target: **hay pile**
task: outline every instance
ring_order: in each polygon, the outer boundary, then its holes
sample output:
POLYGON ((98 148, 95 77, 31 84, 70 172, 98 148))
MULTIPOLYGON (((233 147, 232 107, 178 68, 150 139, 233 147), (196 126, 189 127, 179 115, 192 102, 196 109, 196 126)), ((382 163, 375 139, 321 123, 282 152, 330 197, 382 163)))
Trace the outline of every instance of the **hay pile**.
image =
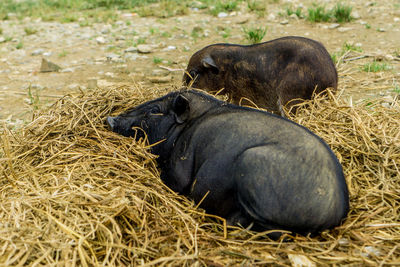
POLYGON ((253 233, 237 228, 225 228, 222 220, 205 214, 190 201, 172 192, 160 181, 153 155, 149 154, 144 143, 138 143, 110 132, 104 124, 105 117, 165 93, 161 90, 146 90, 135 87, 118 87, 85 92, 78 96, 66 96, 18 132, 5 131, 1 134, 0 167, 0 265, 119 265, 156 265, 171 264, 175 266, 190 265, 230 266, 235 264, 260 265, 275 263, 284 265, 302 263, 310 266, 324 264, 358 264, 391 265, 400 264, 400 110, 398 105, 389 109, 379 105, 348 107, 338 103, 336 99, 316 101, 315 105, 300 110, 295 120, 311 129, 327 141, 342 162, 351 194, 351 210, 348 218, 342 226, 313 238, 297 236, 290 242, 273 241, 261 233, 253 233))

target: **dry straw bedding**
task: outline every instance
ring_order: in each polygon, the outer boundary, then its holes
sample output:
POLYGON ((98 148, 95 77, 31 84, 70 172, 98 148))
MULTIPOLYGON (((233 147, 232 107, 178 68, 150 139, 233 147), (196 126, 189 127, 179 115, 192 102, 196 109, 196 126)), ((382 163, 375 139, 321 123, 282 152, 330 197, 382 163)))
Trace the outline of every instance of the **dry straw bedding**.
POLYGON ((266 265, 273 262, 277 265, 294 265, 299 262, 310 265, 400 265, 400 108, 397 103, 391 108, 385 108, 378 104, 349 107, 332 97, 328 100, 320 99, 306 107, 300 108, 294 120, 314 131, 330 145, 343 165, 351 196, 351 211, 343 225, 313 238, 297 236, 286 242, 269 240, 264 233, 254 233, 238 228, 225 228, 222 220, 205 214, 190 201, 169 190, 160 180, 154 156, 149 153, 145 142, 138 143, 109 131, 104 123, 105 117, 161 95, 167 91, 124 86, 85 92, 76 96, 66 96, 47 110, 35 116, 32 122, 18 131, 5 130, 1 135, 0 166, 0 265, 68 265, 72 266, 103 265, 119 266, 130 265, 193 265, 197 266, 266 265))

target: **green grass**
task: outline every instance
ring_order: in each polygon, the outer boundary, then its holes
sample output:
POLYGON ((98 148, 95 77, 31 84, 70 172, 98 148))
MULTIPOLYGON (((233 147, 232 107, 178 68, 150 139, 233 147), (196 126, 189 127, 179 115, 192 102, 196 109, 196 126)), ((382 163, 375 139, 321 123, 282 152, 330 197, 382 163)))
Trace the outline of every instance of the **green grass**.
POLYGON ((259 27, 257 28, 251 28, 247 29, 243 28, 243 31, 245 35, 245 37, 250 43, 255 44, 261 42, 261 41, 264 37, 267 31, 267 28, 265 27, 259 27))
POLYGON ((307 20, 311 22, 326 22, 330 20, 332 16, 332 15, 331 11, 330 11, 325 10, 325 7, 317 4, 313 4, 313 7, 309 7, 307 10, 308 13, 307 20))
POLYGON ((16 14, 18 18, 31 17, 40 17, 46 20, 61 20, 63 19, 69 21, 73 12, 93 10, 97 13, 102 10, 112 10, 115 14, 115 10, 130 9, 137 8, 151 3, 163 1, 164 0, 26 0, 22 1, 10 0, 0 0, 0 20, 9 19, 8 13, 12 13, 16 14))
POLYGON ((333 7, 333 8, 329 10, 325 9, 325 6, 324 6, 314 3, 311 8, 310 6, 307 10, 308 15, 306 17, 308 21, 313 22, 322 22, 335 21, 341 23, 345 22, 349 22, 353 19, 351 15, 352 10, 352 6, 346 5, 340 2, 333 7))
POLYGON ((31 106, 33 110, 38 110, 41 104, 40 98, 39 95, 39 91, 37 88, 34 93, 33 91, 32 93, 32 89, 30 85, 28 88, 28 93, 29 103, 31 106))
POLYGON ((162 62, 163 62, 164 59, 157 57, 153 57, 153 62, 154 64, 158 64, 162 62))
POLYGON ((23 45, 22 41, 21 41, 17 43, 15 47, 17 48, 15 49, 22 49, 24 45, 23 45))
POLYGON ((195 39, 196 39, 203 36, 204 32, 204 29, 198 26, 196 26, 192 29, 191 33, 191 37, 195 39))
POLYGON ((212 4, 209 10, 210 14, 217 16, 219 13, 224 12, 230 12, 234 11, 238 9, 238 3, 241 1, 237 0, 217 0, 214 4, 213 6, 212 4))
POLYGON ((392 69, 392 67, 388 64, 385 62, 380 63, 376 61, 375 61, 368 63, 364 64, 361 68, 362 71, 369 72, 378 72, 392 69))
POLYGON ((143 4, 141 5, 137 8, 135 8, 135 10, 141 17, 153 16, 161 18, 165 18, 180 15, 184 15, 188 13, 188 5, 187 0, 159 0, 153 2, 158 2, 158 4, 156 5, 147 5, 143 4))
POLYGON ((340 23, 345 22, 349 22, 353 19, 351 16, 352 7, 341 3, 337 3, 339 4, 336 4, 332 11, 333 16, 336 20, 336 21, 340 23))
POLYGON ((68 53, 68 51, 64 50, 58 54, 58 57, 62 58, 60 57, 66 57, 68 53))
POLYGON ((394 82, 393 86, 394 84, 393 92, 398 93, 396 94, 400 94, 400 85, 397 84, 397 82, 394 82))
POLYGON ((255 12, 258 16, 262 17, 265 15, 266 7, 266 3, 265 5, 264 1, 258 0, 247 0, 247 6, 250 11, 255 12))
POLYGON ((339 59, 340 61, 344 55, 352 51, 356 52, 361 53, 363 52, 362 48, 354 45, 350 43, 346 42, 342 45, 341 51, 331 54, 331 57, 333 61, 335 64, 338 63, 339 59))
POLYGON ((286 8, 286 14, 287 16, 291 16, 293 14, 297 14, 295 15, 299 18, 303 18, 304 17, 302 13, 302 8, 300 7, 296 8, 295 10, 290 6, 286 8))
POLYGON ((24 30, 24 31, 26 34, 27 35, 32 35, 37 33, 38 31, 35 29, 29 27, 25 27, 24 30))
POLYGON ((362 48, 349 43, 345 42, 342 47, 342 51, 346 52, 349 51, 363 52, 362 48))

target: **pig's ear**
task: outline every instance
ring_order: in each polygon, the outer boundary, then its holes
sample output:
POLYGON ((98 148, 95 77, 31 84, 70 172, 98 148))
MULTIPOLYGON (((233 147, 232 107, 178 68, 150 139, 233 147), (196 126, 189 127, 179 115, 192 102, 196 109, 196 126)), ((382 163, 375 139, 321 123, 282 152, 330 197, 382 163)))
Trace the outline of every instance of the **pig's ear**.
POLYGON ((181 123, 185 122, 189 115, 189 101, 187 98, 180 94, 178 94, 174 100, 173 103, 173 107, 172 107, 175 114, 175 119, 178 124, 183 124, 181 123))
POLYGON ((201 61, 203 66, 206 68, 210 68, 213 72, 217 72, 218 74, 219 69, 217 65, 213 59, 212 59, 210 55, 206 55, 201 61))

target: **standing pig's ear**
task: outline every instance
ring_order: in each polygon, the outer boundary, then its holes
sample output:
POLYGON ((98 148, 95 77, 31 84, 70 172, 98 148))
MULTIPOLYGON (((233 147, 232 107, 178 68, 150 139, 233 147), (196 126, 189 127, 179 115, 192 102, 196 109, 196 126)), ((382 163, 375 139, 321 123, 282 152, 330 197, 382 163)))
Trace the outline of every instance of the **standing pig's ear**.
POLYGON ((202 64, 205 68, 211 68, 212 72, 216 73, 217 74, 219 70, 219 69, 215 62, 211 57, 212 56, 208 55, 206 56, 201 60, 202 64))
POLYGON ((178 124, 182 124, 188 117, 189 113, 189 101, 187 98, 180 94, 178 94, 175 99, 174 99, 172 108, 175 114, 175 119, 178 124))

